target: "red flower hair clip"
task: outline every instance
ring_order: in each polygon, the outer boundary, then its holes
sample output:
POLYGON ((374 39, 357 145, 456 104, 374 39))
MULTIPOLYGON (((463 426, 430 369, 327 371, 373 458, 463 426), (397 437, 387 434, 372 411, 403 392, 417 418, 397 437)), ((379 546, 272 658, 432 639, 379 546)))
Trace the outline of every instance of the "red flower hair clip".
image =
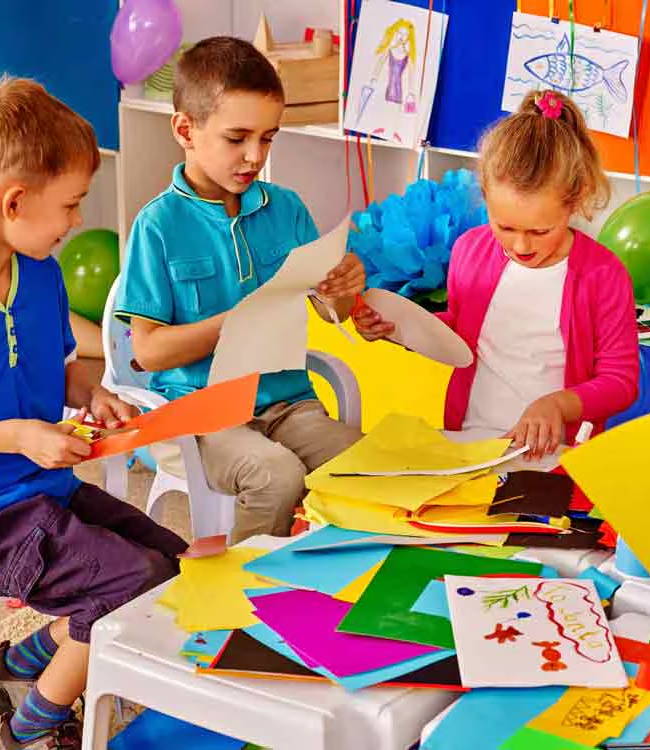
POLYGON ((546 91, 543 95, 536 100, 536 105, 544 117, 551 119, 559 119, 563 110, 563 102, 553 91, 546 91))

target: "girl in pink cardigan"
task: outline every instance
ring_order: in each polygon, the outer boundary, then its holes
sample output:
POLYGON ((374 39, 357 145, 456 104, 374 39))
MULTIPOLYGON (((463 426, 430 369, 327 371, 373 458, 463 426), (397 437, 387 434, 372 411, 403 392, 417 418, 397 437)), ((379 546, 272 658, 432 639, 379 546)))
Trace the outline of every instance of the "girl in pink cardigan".
MULTIPOLYGON (((466 341, 476 356, 470 368, 454 370, 447 392, 444 427, 453 430, 476 428, 501 432, 513 438, 517 447, 529 444, 531 457, 554 452, 561 442, 572 443, 581 420, 589 420, 600 430, 607 418, 627 408, 636 398, 639 362, 632 283, 625 268, 611 252, 569 224, 574 213, 590 218, 593 211, 608 204, 610 189, 581 112, 570 99, 553 91, 529 93, 518 112, 501 121, 483 137, 480 147, 479 174, 487 205, 490 224, 468 231, 454 244, 448 276, 448 310, 439 316, 466 341)), ((394 327, 366 306, 354 315, 358 331, 370 341, 390 335, 394 327)))

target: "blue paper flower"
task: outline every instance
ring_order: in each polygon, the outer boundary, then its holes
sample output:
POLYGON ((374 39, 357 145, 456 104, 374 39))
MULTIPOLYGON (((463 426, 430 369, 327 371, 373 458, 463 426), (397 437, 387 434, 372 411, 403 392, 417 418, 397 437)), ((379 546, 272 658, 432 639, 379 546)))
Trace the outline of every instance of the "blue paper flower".
POLYGON ((444 301, 448 267, 452 247, 457 238, 470 228, 487 222, 487 213, 478 183, 473 173, 467 169, 446 171, 440 183, 427 180, 420 180, 409 185, 403 197, 393 194, 379 204, 373 203, 364 211, 353 214, 352 220, 358 231, 349 233, 348 249, 358 254, 366 268, 368 286, 387 289, 426 304, 425 300, 440 302, 444 301))

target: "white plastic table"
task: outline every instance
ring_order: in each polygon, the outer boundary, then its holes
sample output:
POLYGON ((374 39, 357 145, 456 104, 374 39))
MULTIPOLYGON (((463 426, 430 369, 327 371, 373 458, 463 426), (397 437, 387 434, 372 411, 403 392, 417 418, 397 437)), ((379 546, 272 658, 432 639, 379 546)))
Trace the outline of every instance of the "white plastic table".
MULTIPOLYGON (((90 668, 87 687, 83 750, 106 750, 113 695, 119 696, 200 726, 278 750, 405 750, 417 741, 425 723, 455 700, 457 693, 433 689, 371 688, 350 694, 336 685, 198 675, 178 653, 188 635, 174 625, 173 614, 155 603, 164 586, 145 594, 98 621, 92 629, 90 668)), ((279 540, 266 537, 255 537, 246 541, 253 547, 276 547, 279 540)))

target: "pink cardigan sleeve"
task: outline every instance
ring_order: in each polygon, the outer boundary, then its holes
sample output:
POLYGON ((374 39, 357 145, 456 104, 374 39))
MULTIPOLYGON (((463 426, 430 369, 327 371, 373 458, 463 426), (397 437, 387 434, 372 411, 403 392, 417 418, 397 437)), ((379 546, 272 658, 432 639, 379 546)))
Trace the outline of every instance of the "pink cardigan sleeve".
POLYGON ((639 355, 633 290, 630 278, 623 266, 618 264, 605 267, 590 280, 595 291, 594 312, 595 326, 594 330, 595 374, 591 379, 572 388, 583 404, 583 419, 591 421, 601 421, 628 408, 637 397, 639 372, 639 355))
POLYGON ((457 269, 459 252, 455 252, 461 238, 454 244, 451 255, 447 280, 448 306, 446 311, 434 314, 451 329, 456 330, 458 303, 457 276, 457 269))

